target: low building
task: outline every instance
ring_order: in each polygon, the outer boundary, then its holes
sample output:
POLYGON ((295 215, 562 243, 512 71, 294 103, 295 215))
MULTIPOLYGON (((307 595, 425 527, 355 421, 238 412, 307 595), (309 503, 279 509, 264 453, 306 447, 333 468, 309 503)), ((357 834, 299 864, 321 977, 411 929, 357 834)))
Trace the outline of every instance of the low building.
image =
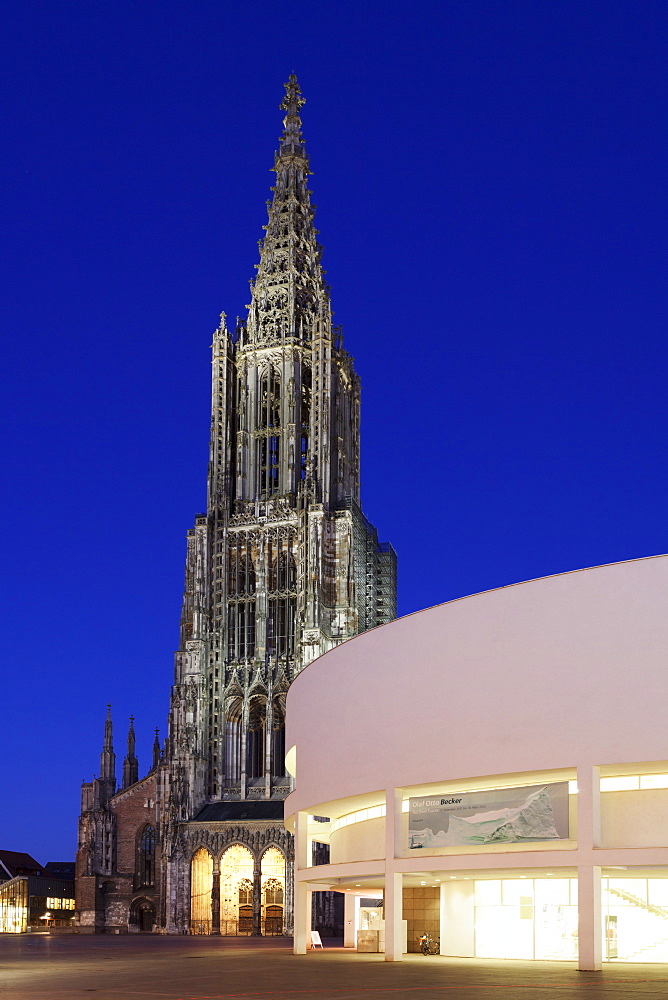
POLYGON ((68 927, 72 924, 75 910, 74 873, 74 862, 49 862, 43 867, 28 853, 0 850, 0 933, 22 933, 58 927, 68 927))
MULTIPOLYGON (((309 892, 328 888, 346 895, 346 944, 354 945, 355 899, 383 897, 383 916, 366 912, 367 928, 376 927, 376 944, 388 960, 399 960, 424 931, 439 939, 441 955, 578 961, 580 969, 598 969, 603 961, 668 961, 668 743, 665 735, 668 635, 668 556, 658 556, 545 578, 465 598, 400 619, 354 638, 311 663, 293 682, 287 698, 287 757, 297 785, 286 801, 286 826, 295 832, 295 952, 305 952, 310 930, 309 892), (330 842, 330 864, 315 868, 311 861, 311 839, 330 842)), ((369 946, 369 929, 360 938, 369 946)))
POLYGON ((0 850, 0 884, 14 878, 19 875, 40 875, 42 872, 42 868, 36 860, 28 854, 23 852, 19 852, 0 850))

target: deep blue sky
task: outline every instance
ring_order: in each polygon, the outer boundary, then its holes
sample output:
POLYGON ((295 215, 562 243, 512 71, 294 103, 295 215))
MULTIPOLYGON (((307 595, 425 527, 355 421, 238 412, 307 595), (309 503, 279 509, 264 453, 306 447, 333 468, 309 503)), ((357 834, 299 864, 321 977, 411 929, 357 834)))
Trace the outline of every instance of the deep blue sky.
POLYGON ((0 60, 4 96, 1 127, 2 325, 5 364, 2 522, 4 530, 0 848, 30 851, 41 861, 74 857, 80 780, 96 773, 106 701, 113 702, 119 759, 130 712, 136 714, 141 768, 147 766, 152 727, 165 725, 180 607, 185 532, 204 505, 209 423, 209 344, 221 309, 233 318, 247 305, 281 120, 282 83, 294 70, 308 100, 303 116, 332 303, 363 381, 363 500, 366 513, 399 551, 401 614, 479 591, 550 573, 666 552, 667 295, 666 290, 666 3, 564 0, 260 2, 90 2, 4 2, 0 60))

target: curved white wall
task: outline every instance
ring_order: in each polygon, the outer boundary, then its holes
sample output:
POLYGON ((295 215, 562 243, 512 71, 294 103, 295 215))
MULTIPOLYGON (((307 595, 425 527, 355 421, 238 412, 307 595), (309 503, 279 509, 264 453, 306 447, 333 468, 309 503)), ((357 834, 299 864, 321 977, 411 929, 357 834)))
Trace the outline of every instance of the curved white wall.
POLYGON ((287 747, 297 746, 296 789, 286 802, 286 816, 335 800, 391 788, 481 776, 574 767, 580 765, 663 760, 667 756, 665 703, 668 692, 668 556, 660 556, 549 577, 462 599, 403 618, 348 641, 311 663, 292 684, 287 697, 287 747))

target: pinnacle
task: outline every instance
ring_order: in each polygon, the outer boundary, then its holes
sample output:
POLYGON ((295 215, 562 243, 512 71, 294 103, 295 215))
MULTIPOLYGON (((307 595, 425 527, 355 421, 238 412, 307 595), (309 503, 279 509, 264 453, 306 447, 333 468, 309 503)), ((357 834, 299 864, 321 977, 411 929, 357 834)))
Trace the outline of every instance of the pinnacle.
POLYGON ((283 119, 284 131, 280 141, 280 149, 279 156, 294 154, 306 156, 305 150, 302 143, 300 110, 306 102, 303 96, 296 76, 291 74, 285 86, 285 95, 279 107, 287 113, 283 119))

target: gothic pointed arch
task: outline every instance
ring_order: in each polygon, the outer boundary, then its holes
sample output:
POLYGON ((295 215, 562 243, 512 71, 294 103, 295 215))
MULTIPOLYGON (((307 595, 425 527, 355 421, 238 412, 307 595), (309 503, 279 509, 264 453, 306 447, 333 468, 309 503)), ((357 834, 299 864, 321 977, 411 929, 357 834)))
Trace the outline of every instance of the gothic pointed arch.
POLYGON ((241 772, 241 761, 243 722, 243 697, 240 691, 226 700, 225 709, 225 745, 224 749, 225 759, 225 778, 226 782, 234 784, 240 780, 241 772))
POLYGON ((282 851, 277 847, 272 845, 265 849, 261 858, 262 923, 262 933, 266 936, 278 936, 283 933, 284 919, 286 860, 282 851))
POLYGON ((156 907, 154 901, 145 896, 140 896, 132 900, 129 912, 129 921, 130 929, 145 933, 153 932, 156 921, 156 907))
POLYGON ((135 879, 137 886, 144 887, 154 886, 156 881, 156 832, 153 825, 146 823, 138 832, 136 839, 136 862, 135 879))
POLYGON ((285 732, 285 694, 274 695, 272 707, 271 751, 272 769, 274 777, 282 777, 286 775, 285 760, 286 751, 285 732))
POLYGON ((238 842, 228 845, 221 855, 219 863, 220 873, 221 934, 231 936, 239 934, 251 934, 253 929, 253 896, 255 861, 252 851, 246 846, 238 842))
POLYGON ((249 704, 246 734, 246 774, 249 779, 261 778, 264 773, 266 745, 266 697, 262 695, 251 697, 249 704))
POLYGON ((212 925, 213 856, 207 848, 199 847, 192 856, 190 867, 190 934, 206 935, 211 933, 212 925))

